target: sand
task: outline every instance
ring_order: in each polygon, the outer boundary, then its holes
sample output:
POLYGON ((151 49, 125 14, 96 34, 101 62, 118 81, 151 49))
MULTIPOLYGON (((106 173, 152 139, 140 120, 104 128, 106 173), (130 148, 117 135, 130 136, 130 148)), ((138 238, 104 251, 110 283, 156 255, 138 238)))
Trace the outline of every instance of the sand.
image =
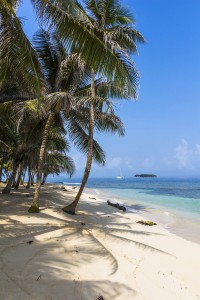
POLYGON ((54 185, 49 185, 42 188, 41 199, 41 212, 37 214, 29 214, 27 210, 32 200, 33 190, 20 189, 19 191, 12 191, 12 195, 0 195, 0 299, 5 300, 51 299, 56 300, 94 300, 101 295, 106 300, 127 300, 131 299, 154 300, 185 300, 200 299, 200 244, 193 243, 175 235, 158 225, 150 227, 135 222, 145 218, 138 213, 122 212, 111 206, 96 196, 84 193, 75 216, 67 215, 60 209, 73 199, 76 191, 69 187, 64 191, 54 185))

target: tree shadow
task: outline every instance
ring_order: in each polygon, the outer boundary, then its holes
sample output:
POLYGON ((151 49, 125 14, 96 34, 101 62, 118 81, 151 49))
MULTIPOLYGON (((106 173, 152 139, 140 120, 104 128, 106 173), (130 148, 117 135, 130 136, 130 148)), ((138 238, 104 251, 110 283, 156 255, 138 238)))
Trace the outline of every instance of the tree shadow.
POLYGON ((85 208, 86 202, 81 201, 78 210, 78 214, 74 216, 65 214, 60 208, 68 204, 73 199, 74 195, 63 194, 61 191, 49 187, 43 189, 40 203, 43 208, 39 214, 30 215, 27 210, 30 204, 30 199, 24 198, 23 193, 17 192, 14 197, 1 197, 0 223, 3 227, 0 233, 1 259, 1 270, 7 277, 12 279, 18 287, 28 295, 37 299, 45 299, 50 296, 53 299, 81 299, 83 300, 94 299, 100 294, 107 299, 133 299, 137 294, 135 288, 131 289, 126 285, 112 280, 112 276, 118 272, 119 266, 118 261, 106 242, 106 237, 110 237, 116 243, 124 242, 132 244, 140 249, 145 249, 165 255, 170 253, 165 252, 160 249, 136 240, 136 236, 142 236, 146 237, 160 234, 145 230, 140 230, 140 226, 134 224, 126 213, 118 211, 104 203, 100 201, 92 202, 88 201, 86 212, 85 208), (98 269, 101 263, 104 267, 103 271, 98 269), (26 244, 29 239, 33 240, 32 244, 26 244), (22 216, 26 219, 22 222, 20 221, 22 216), (126 215, 127 223, 123 221, 126 215), (104 278, 108 278, 107 282, 104 278))

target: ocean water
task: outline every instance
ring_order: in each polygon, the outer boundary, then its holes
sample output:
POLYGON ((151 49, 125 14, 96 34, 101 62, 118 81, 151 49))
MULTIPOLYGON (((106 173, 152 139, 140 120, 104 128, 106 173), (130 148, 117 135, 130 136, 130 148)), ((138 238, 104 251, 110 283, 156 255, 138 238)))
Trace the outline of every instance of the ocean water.
MULTIPOLYGON (((108 199, 127 205, 130 211, 138 211, 147 217, 149 212, 154 219, 175 233, 196 242, 196 241, 200 242, 200 178, 193 179, 189 178, 133 178, 135 177, 119 179, 113 178, 90 178, 87 184, 87 188, 92 189, 94 192, 107 200, 108 199)), ((80 179, 67 179, 63 177, 58 177, 56 178, 49 178, 49 181, 68 185, 79 186, 81 181, 80 179)))

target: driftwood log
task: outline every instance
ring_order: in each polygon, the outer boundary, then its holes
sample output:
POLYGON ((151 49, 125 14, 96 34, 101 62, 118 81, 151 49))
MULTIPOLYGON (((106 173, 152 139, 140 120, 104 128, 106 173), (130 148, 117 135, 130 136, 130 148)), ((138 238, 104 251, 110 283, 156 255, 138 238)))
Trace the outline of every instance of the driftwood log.
POLYGON ((117 203, 112 203, 108 200, 107 199, 107 204, 116 208, 123 211, 126 211, 126 207, 117 203))

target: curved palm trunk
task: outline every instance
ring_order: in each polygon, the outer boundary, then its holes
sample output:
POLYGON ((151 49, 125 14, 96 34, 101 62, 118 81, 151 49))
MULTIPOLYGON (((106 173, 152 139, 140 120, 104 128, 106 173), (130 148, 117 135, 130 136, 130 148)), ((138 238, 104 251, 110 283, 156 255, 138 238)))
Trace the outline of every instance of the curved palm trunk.
POLYGON ((28 211, 30 213, 38 213, 39 211, 39 196, 41 185, 41 181, 42 171, 45 154, 48 138, 49 130, 51 126, 55 113, 50 113, 47 120, 44 131, 41 145, 40 150, 39 160, 38 165, 37 178, 35 190, 34 195, 33 202, 31 206, 28 211))
POLYGON ((11 189, 12 185, 15 180, 15 179, 17 172, 18 165, 15 161, 13 164, 13 168, 12 173, 7 183, 6 187, 2 190, 2 194, 10 194, 11 189))
MULTIPOLYGON (((88 146, 87 159, 84 174, 81 185, 77 194, 74 201, 70 204, 62 209, 65 212, 71 214, 75 214, 75 211, 78 204, 83 191, 88 179, 90 172, 92 164, 93 147, 94 127, 95 120, 94 109, 94 105, 93 100, 90 104, 89 114, 90 112, 89 121, 89 129, 88 146)), ((91 91, 92 101, 95 97, 95 87, 94 74, 94 70, 91 70, 91 91)))

